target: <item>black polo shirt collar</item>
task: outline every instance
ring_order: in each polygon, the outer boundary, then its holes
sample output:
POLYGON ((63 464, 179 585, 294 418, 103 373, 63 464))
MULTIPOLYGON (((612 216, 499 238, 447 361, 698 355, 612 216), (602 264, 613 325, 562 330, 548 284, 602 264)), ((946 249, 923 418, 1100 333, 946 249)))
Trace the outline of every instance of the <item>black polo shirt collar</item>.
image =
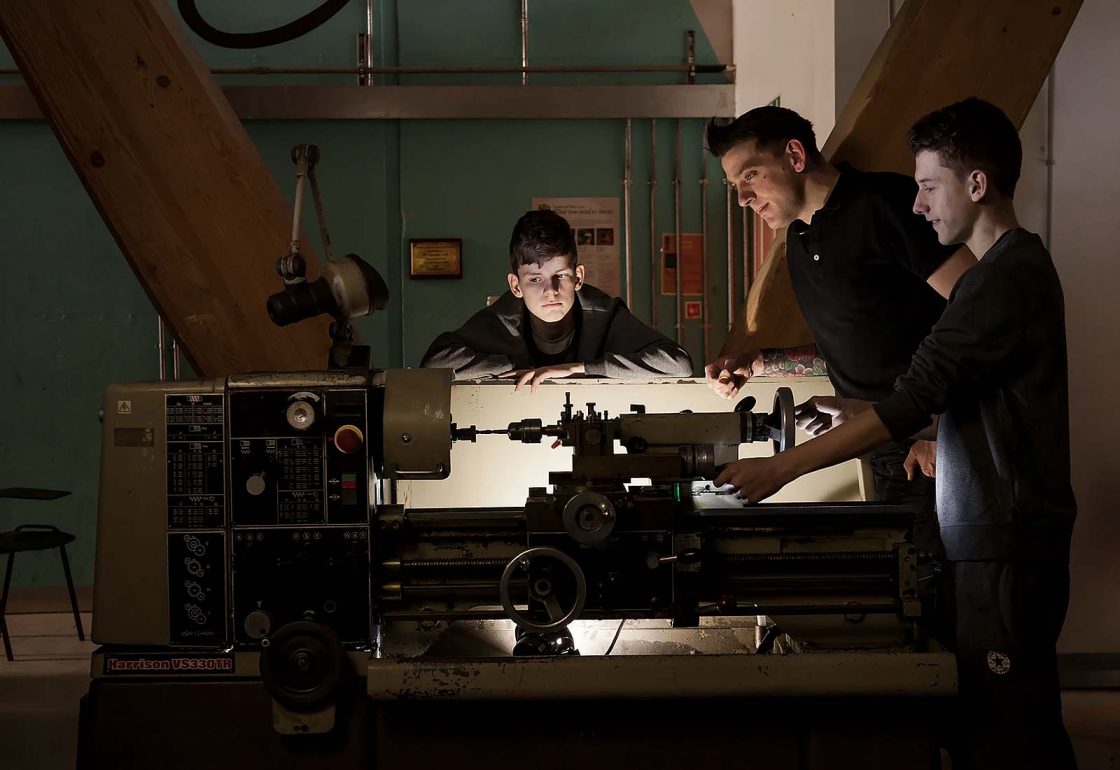
MULTIPOLYGON (((845 202, 851 200, 859 188, 859 175, 847 162, 840 162, 834 165, 840 173, 823 206, 813 214, 813 224, 819 223, 820 219, 829 217, 832 212, 839 210, 845 202)), ((804 236, 812 225, 797 218, 791 225, 792 230, 799 236, 804 236)))

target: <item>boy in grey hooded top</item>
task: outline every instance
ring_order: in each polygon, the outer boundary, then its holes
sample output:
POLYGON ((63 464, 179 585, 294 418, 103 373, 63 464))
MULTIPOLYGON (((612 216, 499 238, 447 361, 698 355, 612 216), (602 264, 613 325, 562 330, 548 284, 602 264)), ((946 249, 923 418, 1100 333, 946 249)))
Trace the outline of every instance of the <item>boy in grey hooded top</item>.
POLYGON ((507 277, 510 290, 489 307, 477 312, 458 330, 438 336, 420 362, 424 368, 453 368, 457 381, 495 376, 518 380, 518 388, 527 383, 534 387, 543 380, 581 374, 616 378, 691 377, 693 364, 687 352, 634 317, 621 301, 584 282, 584 267, 578 263, 577 249, 569 222, 551 210, 528 211, 517 223, 510 244, 511 270, 507 277))

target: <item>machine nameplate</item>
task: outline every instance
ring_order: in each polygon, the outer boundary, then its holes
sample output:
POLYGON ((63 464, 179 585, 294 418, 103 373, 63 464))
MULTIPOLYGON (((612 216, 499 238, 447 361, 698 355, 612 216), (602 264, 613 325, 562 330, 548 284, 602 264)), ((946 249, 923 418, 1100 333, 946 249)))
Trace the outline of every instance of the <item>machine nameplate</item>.
POLYGON ((109 676, 140 676, 151 675, 158 676, 170 674, 183 675, 197 675, 232 674, 235 670, 235 659, 233 653, 194 653, 188 654, 166 653, 109 653, 104 655, 102 663, 102 673, 109 676))

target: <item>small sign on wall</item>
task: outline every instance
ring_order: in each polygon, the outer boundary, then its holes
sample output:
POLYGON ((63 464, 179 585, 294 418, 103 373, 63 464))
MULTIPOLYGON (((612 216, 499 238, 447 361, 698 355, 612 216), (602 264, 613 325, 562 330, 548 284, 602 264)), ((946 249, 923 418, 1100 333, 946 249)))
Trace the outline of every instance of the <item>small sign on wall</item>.
POLYGON ((684 302, 684 319, 703 319, 703 310, 702 301, 693 301, 692 300, 684 302))
POLYGON ((462 277, 462 239, 410 239, 410 278, 448 278, 457 279, 462 277))
MULTIPOLYGON (((682 267, 681 284, 681 295, 703 295, 703 279, 701 259, 703 246, 702 234, 696 233, 681 233, 680 238, 682 254, 680 262, 682 267)), ((676 295, 676 271, 677 267, 676 238, 675 233, 662 233, 662 249, 661 294, 665 296, 676 295)))

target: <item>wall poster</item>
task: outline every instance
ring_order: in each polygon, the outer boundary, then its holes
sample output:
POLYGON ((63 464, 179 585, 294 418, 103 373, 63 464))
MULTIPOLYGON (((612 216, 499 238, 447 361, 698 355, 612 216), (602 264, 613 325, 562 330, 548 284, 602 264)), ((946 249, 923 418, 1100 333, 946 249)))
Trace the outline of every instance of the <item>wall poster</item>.
POLYGON ((582 197, 533 197, 532 209, 552 209, 569 221, 576 242, 580 261, 585 267, 585 280, 611 296, 620 297, 622 289, 620 256, 619 197, 586 198, 582 197))
MULTIPOLYGON (((703 243, 702 235, 698 233, 681 233, 680 237, 682 256, 681 295, 703 295, 702 255, 703 243)), ((662 233, 662 263, 660 292, 662 296, 676 296, 676 237, 674 233, 662 233)))

